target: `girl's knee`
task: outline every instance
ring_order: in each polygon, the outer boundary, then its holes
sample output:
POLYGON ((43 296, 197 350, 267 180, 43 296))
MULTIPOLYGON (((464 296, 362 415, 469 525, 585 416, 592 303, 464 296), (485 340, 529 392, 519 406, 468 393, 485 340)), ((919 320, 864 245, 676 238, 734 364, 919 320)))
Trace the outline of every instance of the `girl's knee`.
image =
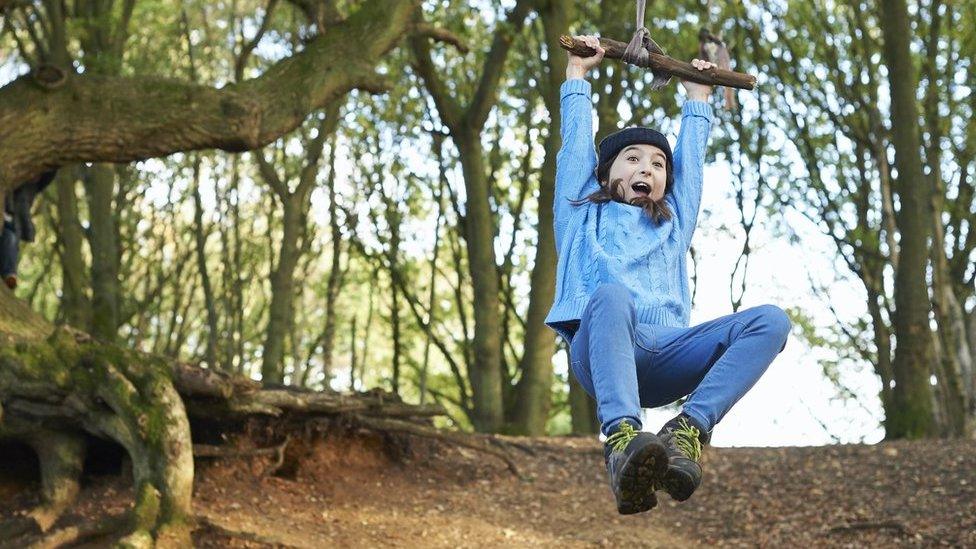
POLYGON ((770 330, 786 339, 791 330, 792 324, 786 312, 781 308, 775 305, 768 304, 756 307, 757 316, 764 325, 768 326, 770 330))

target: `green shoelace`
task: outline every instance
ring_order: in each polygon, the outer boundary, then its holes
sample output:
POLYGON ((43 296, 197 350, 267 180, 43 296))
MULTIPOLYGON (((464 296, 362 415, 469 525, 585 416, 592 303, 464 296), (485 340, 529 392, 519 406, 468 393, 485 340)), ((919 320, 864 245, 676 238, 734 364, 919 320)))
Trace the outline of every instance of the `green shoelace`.
POLYGON ((680 418, 678 428, 672 430, 672 434, 674 438, 676 446, 688 457, 694 461, 699 462, 702 452, 702 446, 699 437, 700 433, 698 429, 690 424, 685 418, 680 418))
POLYGON ((615 452, 623 452, 631 441, 638 436, 638 432, 630 423, 622 422, 617 431, 608 437, 606 443, 610 445, 615 452))

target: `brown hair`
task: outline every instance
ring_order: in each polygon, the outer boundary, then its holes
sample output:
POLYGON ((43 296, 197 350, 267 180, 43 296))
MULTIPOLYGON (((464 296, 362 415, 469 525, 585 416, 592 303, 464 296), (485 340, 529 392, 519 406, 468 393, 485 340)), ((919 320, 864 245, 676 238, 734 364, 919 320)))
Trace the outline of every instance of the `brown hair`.
MULTIPOLYGON (((615 158, 599 165, 596 169, 596 177, 601 183, 600 189, 581 199, 569 201, 574 206, 578 206, 588 202, 599 203, 605 203, 611 200, 626 204, 622 179, 617 179, 607 184, 602 183, 609 177, 609 170, 615 158)), ((647 197, 636 197, 628 203, 638 207, 656 223, 671 220, 673 216, 670 208, 663 198, 657 201, 647 197)), ((669 161, 667 168, 667 177, 665 193, 670 192, 673 185, 673 171, 669 161)))

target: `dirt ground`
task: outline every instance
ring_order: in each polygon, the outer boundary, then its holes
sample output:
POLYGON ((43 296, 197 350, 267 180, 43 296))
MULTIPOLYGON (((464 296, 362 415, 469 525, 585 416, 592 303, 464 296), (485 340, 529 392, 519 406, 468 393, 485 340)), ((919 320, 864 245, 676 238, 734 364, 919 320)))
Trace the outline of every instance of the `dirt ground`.
MULTIPOLYGON (((198 547, 554 547, 627 546, 639 547, 740 546, 786 546, 889 547, 898 545, 976 547, 976 441, 907 442, 803 448, 708 448, 704 484, 690 501, 678 504, 663 495, 657 508, 637 516, 617 516, 607 484, 599 443, 593 438, 506 439, 523 478, 516 477, 496 457, 444 443, 411 438, 356 435, 290 443, 285 463, 268 475, 273 460, 264 458, 198 459, 194 508, 201 522, 194 539, 198 547)), ((80 503, 62 523, 124 510, 131 499, 127 480, 119 474, 89 474, 80 503)), ((0 483, 0 520, 27 509, 36 502, 36 480, 8 480, 0 483)), ((104 541, 89 543, 86 547, 104 546, 104 541)))

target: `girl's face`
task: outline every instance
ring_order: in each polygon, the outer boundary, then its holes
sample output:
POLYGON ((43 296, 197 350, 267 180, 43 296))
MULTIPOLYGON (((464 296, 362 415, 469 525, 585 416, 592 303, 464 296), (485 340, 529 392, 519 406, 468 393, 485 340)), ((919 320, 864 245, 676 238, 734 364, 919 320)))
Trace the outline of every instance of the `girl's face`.
POLYGON ((625 201, 629 204, 634 199, 640 197, 647 197, 656 202, 664 198, 667 175, 665 154, 660 148, 647 144, 635 144, 627 147, 618 154, 611 165, 609 172, 609 184, 620 180, 620 191, 625 195, 625 201))

